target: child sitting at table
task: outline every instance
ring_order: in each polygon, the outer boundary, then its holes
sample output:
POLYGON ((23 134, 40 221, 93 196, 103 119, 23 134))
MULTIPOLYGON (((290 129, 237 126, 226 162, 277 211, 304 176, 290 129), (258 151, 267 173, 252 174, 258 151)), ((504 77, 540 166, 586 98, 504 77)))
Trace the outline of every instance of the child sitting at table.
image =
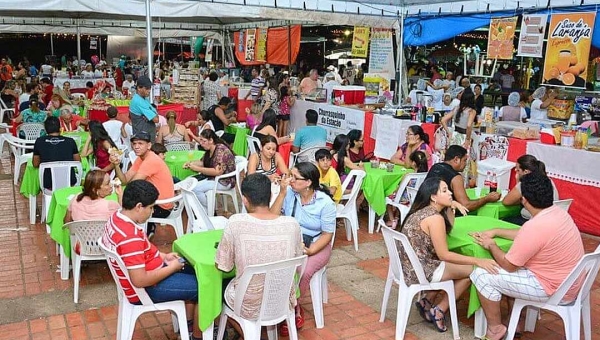
MULTIPOLYGON (((166 154, 168 151, 164 145, 160 143, 153 143, 151 147, 151 151, 155 153, 160 158, 165 162, 166 154)), ((180 182, 180 179, 174 176, 173 177, 173 182, 176 183, 180 182)))
POLYGON ((341 199, 343 194, 342 191, 342 184, 339 176, 335 169, 332 166, 332 155, 328 149, 321 149, 316 151, 315 156, 315 160, 317 164, 317 167, 320 173, 320 177, 319 182, 327 187, 330 193, 333 197, 333 199, 337 204, 341 199))

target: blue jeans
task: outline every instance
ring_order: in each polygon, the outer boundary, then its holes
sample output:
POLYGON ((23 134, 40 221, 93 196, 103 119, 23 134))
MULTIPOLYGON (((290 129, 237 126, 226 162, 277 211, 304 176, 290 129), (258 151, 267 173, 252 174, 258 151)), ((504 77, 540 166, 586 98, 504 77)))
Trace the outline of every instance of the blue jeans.
MULTIPOLYGON (((154 303, 164 302, 178 300, 197 301, 198 297, 198 285, 196 276, 192 269, 188 271, 175 273, 169 276, 155 285, 146 288, 146 292, 154 303)), ((191 267, 191 265, 186 265, 186 269, 191 267)))

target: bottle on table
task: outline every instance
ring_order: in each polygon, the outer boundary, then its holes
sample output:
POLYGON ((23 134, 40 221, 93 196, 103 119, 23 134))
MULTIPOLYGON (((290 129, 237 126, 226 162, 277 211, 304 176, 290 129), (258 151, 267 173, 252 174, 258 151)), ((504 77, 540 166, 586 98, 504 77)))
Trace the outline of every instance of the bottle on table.
POLYGON ((491 171, 487 171, 486 176, 486 178, 484 182, 484 187, 488 188, 489 190, 491 183, 491 171))
POLYGON ((496 172, 492 173, 490 184, 489 186, 490 192, 496 192, 498 186, 496 172))

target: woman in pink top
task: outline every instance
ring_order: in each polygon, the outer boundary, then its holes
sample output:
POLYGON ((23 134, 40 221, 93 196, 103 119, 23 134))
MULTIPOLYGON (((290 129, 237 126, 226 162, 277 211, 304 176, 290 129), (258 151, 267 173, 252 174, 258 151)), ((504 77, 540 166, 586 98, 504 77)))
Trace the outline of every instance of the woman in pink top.
POLYGON ((71 200, 64 220, 64 224, 72 221, 89 220, 108 220, 111 214, 120 209, 120 205, 122 194, 122 190, 119 185, 116 191, 119 202, 111 201, 104 198, 112 193, 112 188, 109 175, 103 171, 99 170, 93 170, 87 173, 83 187, 83 192, 71 200))
POLYGON ((411 167, 412 162, 409 157, 414 151, 422 151, 427 156, 427 168, 429 169, 432 165, 432 150, 429 144, 429 136, 424 131, 422 127, 418 125, 414 125, 407 128, 406 141, 397 151, 392 157, 390 161, 395 164, 401 165, 407 168, 411 167))

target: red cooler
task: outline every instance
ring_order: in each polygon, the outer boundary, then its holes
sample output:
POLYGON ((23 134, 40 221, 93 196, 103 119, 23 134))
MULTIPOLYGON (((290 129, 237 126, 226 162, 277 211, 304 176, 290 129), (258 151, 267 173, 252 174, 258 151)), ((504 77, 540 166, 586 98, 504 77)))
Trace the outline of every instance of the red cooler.
POLYGON ((338 98, 343 101, 343 103, 347 105, 351 105, 354 104, 354 94, 350 87, 348 86, 334 86, 333 89, 334 94, 334 98, 338 98))
POLYGON ((353 94, 354 103, 352 104, 364 104, 366 88, 363 86, 351 86, 353 94))

